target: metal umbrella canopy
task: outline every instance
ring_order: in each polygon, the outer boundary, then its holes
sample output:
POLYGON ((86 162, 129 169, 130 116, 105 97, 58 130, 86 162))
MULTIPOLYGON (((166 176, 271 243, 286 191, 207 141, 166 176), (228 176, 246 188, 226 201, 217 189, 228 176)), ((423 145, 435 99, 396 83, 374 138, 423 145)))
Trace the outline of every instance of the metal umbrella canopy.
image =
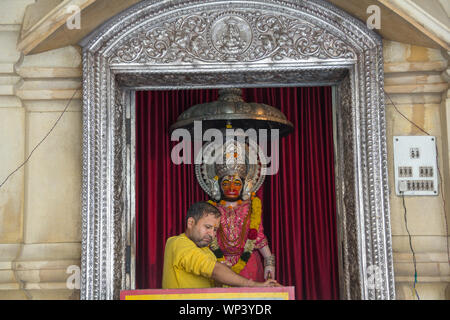
POLYGON ((202 129, 205 130, 212 128, 222 129, 231 124, 233 128, 241 128, 245 130, 251 128, 256 130, 263 129, 278 129, 281 137, 293 132, 293 125, 280 110, 268 105, 260 103, 245 102, 242 97, 242 90, 238 88, 228 88, 219 90, 219 96, 218 100, 208 103, 195 105, 182 113, 174 124, 170 128, 171 133, 174 129, 183 128, 192 130, 195 121, 202 121, 202 129))
MULTIPOLYGON (((196 161, 195 171, 198 182, 205 192, 216 201, 221 199, 220 189, 218 179, 222 172, 241 172, 240 176, 245 180, 242 192, 242 200, 248 199, 252 193, 257 191, 265 179, 267 166, 265 154, 256 142, 251 139, 239 142, 234 140, 237 136, 243 136, 247 134, 234 132, 231 137, 225 134, 226 138, 223 144, 217 141, 205 143, 202 148, 195 157, 196 161)), ((293 126, 281 111, 268 105, 259 103, 248 103, 243 100, 241 89, 236 88, 220 89, 218 101, 195 105, 184 112, 178 117, 177 122, 170 127, 171 131, 181 128, 192 130, 194 126, 194 121, 202 121, 202 130, 213 128, 218 129, 225 133, 226 128, 230 126, 235 129, 253 129, 257 130, 262 129, 278 129, 280 137, 293 131, 293 126)))

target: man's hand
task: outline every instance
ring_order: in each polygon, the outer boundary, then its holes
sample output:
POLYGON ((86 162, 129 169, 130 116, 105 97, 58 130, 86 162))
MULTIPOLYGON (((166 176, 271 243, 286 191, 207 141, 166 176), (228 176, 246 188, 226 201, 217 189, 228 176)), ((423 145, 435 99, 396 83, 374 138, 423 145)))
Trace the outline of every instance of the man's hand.
POLYGON ((276 280, 270 279, 268 280, 263 283, 262 282, 262 287, 281 287, 281 286, 276 280))
POLYGON ((276 280, 270 279, 264 282, 258 282, 250 280, 251 284, 250 286, 255 287, 281 287, 281 286, 276 280))
POLYGON ((256 282, 250 279, 247 279, 236 273, 231 269, 227 267, 224 263, 218 263, 216 262, 211 278, 220 283, 225 284, 230 286, 249 287, 277 287, 281 286, 276 280, 270 279, 264 282, 256 282))

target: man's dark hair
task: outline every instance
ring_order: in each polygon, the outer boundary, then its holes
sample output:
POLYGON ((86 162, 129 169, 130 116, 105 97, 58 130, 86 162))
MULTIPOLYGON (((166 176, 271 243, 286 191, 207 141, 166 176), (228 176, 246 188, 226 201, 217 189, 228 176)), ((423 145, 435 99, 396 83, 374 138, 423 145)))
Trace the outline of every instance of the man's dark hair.
POLYGON ((221 214, 219 210, 213 205, 207 202, 201 201, 202 202, 197 202, 191 205, 188 210, 187 213, 186 218, 186 222, 187 224, 187 220, 191 217, 194 218, 196 224, 203 216, 210 214, 214 215, 217 218, 221 216, 221 214))

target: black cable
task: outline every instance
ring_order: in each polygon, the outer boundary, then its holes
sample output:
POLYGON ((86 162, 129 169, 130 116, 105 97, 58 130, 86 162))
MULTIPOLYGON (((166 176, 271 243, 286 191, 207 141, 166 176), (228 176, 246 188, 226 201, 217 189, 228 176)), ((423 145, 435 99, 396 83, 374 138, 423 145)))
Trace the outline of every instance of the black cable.
POLYGON ((44 137, 34 148, 23 163, 6 177, 4 181, 0 184, 0 188, 4 185, 11 176, 22 168, 29 160, 34 152, 44 141, 50 134, 54 129, 68 108, 70 104, 75 96, 75 94, 80 90, 78 89, 77 89, 72 96, 66 106, 57 120, 50 130, 44 137))
POLYGON ((421 131, 427 135, 431 135, 430 134, 417 125, 408 118, 401 112, 398 109, 390 97, 387 93, 388 92, 384 91, 386 96, 388 97, 391 103, 399 114, 405 119, 412 124, 421 131))
MULTIPOLYGON (((446 204, 444 196, 442 190, 441 191, 441 196, 443 204, 444 216, 445 225, 446 235, 446 242, 447 248, 448 262, 450 265, 450 256, 449 243, 448 224, 446 210, 446 204)), ((442 176, 439 167, 438 163, 437 166, 437 167, 440 184, 442 187, 442 176)), ((436 153, 437 159, 439 159, 438 155, 438 151, 437 144, 436 145, 436 153)))
POLYGON ((414 272, 414 284, 413 286, 415 295, 416 295, 418 300, 420 300, 420 298, 416 289, 417 279, 417 266, 416 261, 415 252, 412 245, 412 238, 408 228, 407 217, 407 212, 405 203, 404 194, 405 193, 401 192, 402 196, 402 201, 404 209, 404 218, 406 230, 408 234, 410 248, 412 253, 413 258, 414 272))
MULTIPOLYGON (((449 243, 448 224, 445 198, 444 197, 442 190, 441 192, 441 196, 443 204, 444 218, 445 223, 446 241, 447 250, 448 262, 450 265, 450 247, 449 243)), ((395 104, 392 100, 389 95, 385 90, 385 95, 386 95, 397 112, 409 122, 419 129, 421 131, 426 134, 426 135, 431 136, 431 135, 408 118, 402 113, 399 111, 395 104)), ((439 165, 439 155, 438 150, 437 143, 435 143, 436 152, 437 166, 439 181, 441 186, 443 185, 443 181, 439 165)))
MULTIPOLYGON (((403 207, 404 207, 404 218, 406 230, 408 234, 409 243, 413 258, 414 274, 414 280, 413 287, 414 293, 418 300, 420 300, 420 298, 416 289, 417 279, 417 266, 416 261, 415 252, 412 245, 412 238, 408 228, 407 219, 407 213, 404 196, 404 193, 401 191, 403 207)), ((431 135, 413 122, 402 113, 400 112, 386 91, 385 94, 389 99, 397 112, 405 119, 416 127, 427 135, 431 135)))
MULTIPOLYGON (((446 241, 448 261, 449 265, 450 263, 449 237, 448 230, 448 224, 446 210, 446 205, 444 196, 441 190, 441 197, 443 202, 444 218, 445 223, 446 241)), ((430 137, 431 135, 412 121, 399 111, 395 104, 390 97, 388 93, 384 91, 386 95, 397 112, 405 119, 421 131, 430 137)), ((442 187, 442 177, 439 166, 439 155, 438 150, 437 143, 435 143, 436 151, 437 167, 440 184, 442 187)), ((414 252, 413 252, 411 240, 410 241, 410 246, 413 253, 414 264, 415 272, 415 284, 417 281, 417 275, 414 252)), ((404 203, 404 195, 402 191, 404 209, 405 207, 405 224, 406 222, 406 207, 404 203)), ((415 289, 415 285, 413 286, 417 296, 417 292, 415 289)), ((409 235, 409 230, 408 233, 409 235)))

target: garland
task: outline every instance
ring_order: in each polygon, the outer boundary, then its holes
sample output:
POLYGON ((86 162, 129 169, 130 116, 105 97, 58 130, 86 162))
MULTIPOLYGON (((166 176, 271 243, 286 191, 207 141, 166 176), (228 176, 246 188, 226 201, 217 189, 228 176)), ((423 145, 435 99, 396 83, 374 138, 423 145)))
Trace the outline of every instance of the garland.
MULTIPOLYGON (((237 263, 230 268, 235 272, 239 274, 245 267, 253 251, 258 233, 261 221, 261 202, 259 198, 255 196, 255 193, 252 193, 251 201, 252 199, 251 207, 250 226, 243 252, 240 257, 237 263)), ((217 237, 215 237, 210 246, 211 249, 217 258, 219 262, 225 261, 224 255, 218 244, 217 237)), ((216 206, 217 204, 210 200, 208 202, 216 206)))

